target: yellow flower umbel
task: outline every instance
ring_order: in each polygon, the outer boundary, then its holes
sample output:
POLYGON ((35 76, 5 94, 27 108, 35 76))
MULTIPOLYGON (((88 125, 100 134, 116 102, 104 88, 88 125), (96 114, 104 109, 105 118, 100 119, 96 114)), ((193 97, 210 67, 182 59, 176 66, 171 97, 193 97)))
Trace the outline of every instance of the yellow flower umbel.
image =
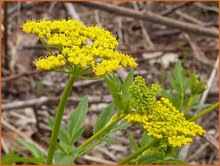
POLYGON ((148 135, 158 139, 163 139, 167 140, 170 145, 174 147, 179 147, 187 144, 188 143, 192 142, 192 138, 196 136, 197 134, 200 135, 204 134, 205 132, 201 127, 193 122, 190 122, 185 119, 183 114, 178 111, 169 101, 169 100, 165 98, 162 98, 158 101, 156 101, 155 107, 143 113, 136 112, 131 114, 128 114, 125 118, 128 122, 140 124, 143 124, 145 130, 147 134, 148 135))
POLYGON ((35 34, 49 46, 55 46, 60 51, 56 56, 51 53, 47 56, 41 58, 35 62, 37 68, 45 70, 52 70, 63 67, 67 65, 71 65, 76 66, 83 68, 87 67, 92 69, 97 76, 101 76, 109 72, 115 71, 122 66, 125 67, 129 67, 133 68, 137 67, 137 62, 136 64, 135 59, 130 56, 114 50, 118 46, 118 42, 115 36, 114 36, 108 31, 97 26, 92 26, 88 27, 81 23, 76 20, 69 19, 67 20, 48 21, 43 19, 38 21, 34 20, 30 20, 23 24, 22 27, 24 32, 35 34))

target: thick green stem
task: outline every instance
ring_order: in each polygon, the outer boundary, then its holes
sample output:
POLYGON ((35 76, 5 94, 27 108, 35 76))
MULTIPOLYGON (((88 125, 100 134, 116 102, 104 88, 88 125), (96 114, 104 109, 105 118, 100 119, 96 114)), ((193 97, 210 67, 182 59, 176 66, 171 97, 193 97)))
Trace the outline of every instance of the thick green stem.
POLYGON ((79 146, 80 148, 85 147, 92 142, 102 134, 106 131, 110 129, 113 125, 117 124, 123 117, 124 119, 124 116, 119 116, 114 119, 112 121, 109 125, 107 125, 102 128, 91 137, 84 142, 79 146))
POLYGON ((56 145, 57 141, 57 139, 61 123, 64 111, 64 109, 67 103, 67 101, 72 89, 72 87, 76 78, 76 76, 72 75, 70 75, 70 77, 62 94, 57 110, 54 124, 51 137, 49 146, 47 159, 46 164, 52 164, 52 161, 56 145))
POLYGON ((142 153, 156 143, 157 141, 158 140, 154 139, 152 141, 147 144, 146 144, 138 149, 138 150, 128 156, 119 162, 118 164, 125 164, 142 153))
POLYGON ((190 119, 188 120, 190 121, 194 121, 203 116, 207 114, 212 111, 219 106, 219 102, 218 102, 214 104, 208 108, 196 115, 190 119))

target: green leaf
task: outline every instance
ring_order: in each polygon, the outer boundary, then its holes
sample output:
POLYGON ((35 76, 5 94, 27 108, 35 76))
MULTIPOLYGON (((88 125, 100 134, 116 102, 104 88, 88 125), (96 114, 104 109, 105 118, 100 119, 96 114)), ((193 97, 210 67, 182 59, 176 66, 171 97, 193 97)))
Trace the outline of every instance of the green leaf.
POLYGON ((100 113, 102 114, 100 114, 98 119, 97 120, 93 130, 93 133, 95 133, 101 129, 101 128, 105 126, 112 116, 114 112, 115 108, 114 109, 114 104, 111 104, 107 106, 103 112, 100 113))
POLYGON ((2 164, 5 165, 9 165, 19 163, 23 162, 22 163, 26 162, 25 163, 41 164, 43 164, 44 158, 38 158, 22 157, 9 157, 11 158, 3 159, 2 160, 2 164))
POLYGON ((17 150, 11 150, 11 151, 2 157, 1 164, 7 165, 6 164, 8 165, 9 163, 10 165, 16 162, 13 161, 13 158, 19 157, 19 154, 15 151, 17 150))
POLYGON ((189 164, 187 162, 181 161, 181 160, 170 157, 166 157, 166 158, 162 160, 158 160, 153 162, 155 164, 189 164))
POLYGON ((212 105, 210 104, 198 104, 194 105, 190 108, 195 110, 199 109, 203 109, 208 107, 212 105))
MULTIPOLYGON (((61 126, 59 131, 58 138, 59 140, 66 144, 69 144, 69 136, 67 130, 61 126)), ((53 117, 49 116, 48 117, 48 123, 50 128, 53 129, 54 123, 55 123, 53 117)))
POLYGON ((166 157, 178 158, 180 149, 181 148, 177 147, 168 146, 168 148, 166 152, 166 157))
POLYGON ((73 133, 71 137, 70 142, 71 145, 75 143, 81 136, 83 132, 85 129, 85 128, 83 125, 82 127, 78 129, 75 133, 73 133))
POLYGON ((173 99, 173 97, 170 92, 169 92, 163 88, 162 93, 161 91, 162 96, 170 100, 171 102, 173 99))
POLYGON ((128 91, 129 88, 132 84, 134 76, 134 71, 135 70, 131 69, 126 78, 122 86, 122 93, 126 100, 127 101, 128 101, 131 95, 128 91))
POLYGON ((159 146, 160 150, 166 152, 168 149, 168 142, 166 140, 162 140, 159 142, 159 146))
POLYGON ((107 74, 104 78, 104 79, 111 94, 113 98, 114 103, 118 111, 122 111, 123 109, 122 95, 122 84, 120 80, 118 78, 114 73, 111 73, 107 74))
POLYGON ((73 162, 74 158, 71 156, 64 156, 64 157, 60 159, 59 164, 73 164, 74 160, 73 162))
POLYGON ((150 164, 154 163, 154 162, 159 160, 162 159, 160 155, 159 157, 157 154, 148 154, 144 155, 139 159, 138 164, 150 164))
POLYGON ((131 124, 126 121, 124 121, 124 120, 120 122, 117 126, 113 126, 113 127, 110 131, 110 133, 112 133, 123 130, 127 129, 131 124))
MULTIPOLYGON (((82 130, 81 125, 82 127, 83 121, 88 111, 88 97, 83 97, 82 99, 75 110, 71 115, 69 120, 68 121, 67 127, 70 137, 71 135, 71 141, 72 139, 73 138, 78 138, 75 136, 79 133, 78 132, 82 130), (81 130, 78 129, 81 128, 81 130)), ((76 140, 77 139, 73 140, 76 141, 76 140)), ((73 143, 75 142, 70 142, 73 143)))
POLYGON ((103 142, 104 140, 107 144, 107 146, 109 146, 113 144, 114 140, 113 139, 108 137, 104 137, 103 142))
POLYGON ((158 160, 161 160, 165 158, 166 153, 162 150, 161 149, 161 148, 157 146, 160 144, 156 145, 155 145, 151 147, 144 152, 144 155, 141 156, 139 160, 138 164, 151 164, 158 160))
POLYGON ((190 82, 189 80, 190 84, 189 82, 190 85, 191 95, 195 95, 203 93, 205 91, 206 87, 204 83, 198 79, 196 75, 191 73, 190 76, 190 82))
POLYGON ((71 156, 76 156, 80 153, 87 149, 87 147, 81 147, 83 148, 73 146, 70 152, 71 156))
POLYGON ((20 138, 17 138, 17 141, 25 147, 31 152, 34 157, 43 157, 43 154, 39 148, 35 145, 29 142, 24 139, 20 138))
POLYGON ((142 146, 152 141, 153 139, 153 138, 149 136, 145 133, 144 133, 141 139, 141 146, 142 146))
MULTIPOLYGON (((61 141, 59 145, 57 141, 56 146, 61 152, 62 150, 62 152, 67 154, 67 152, 63 149, 67 149, 62 147, 63 146, 60 146, 64 144, 66 147, 66 144, 61 141)), ((49 145, 50 141, 50 137, 42 137, 41 140, 42 140, 49 145)))
POLYGON ((55 163, 53 164, 73 164, 74 163, 74 159, 76 159, 72 156, 68 156, 65 154, 61 152, 55 152, 54 157, 54 161, 55 163))
POLYGON ((131 146, 131 148, 132 148, 134 152, 139 149, 138 145, 136 141, 129 132, 128 138, 131 146))
POLYGON ((180 61, 178 61, 175 66, 174 70, 174 74, 173 72, 175 79, 176 77, 176 82, 177 80, 179 84, 177 84, 180 89, 179 90, 181 93, 184 92, 184 86, 185 76, 185 72, 182 66, 180 61))

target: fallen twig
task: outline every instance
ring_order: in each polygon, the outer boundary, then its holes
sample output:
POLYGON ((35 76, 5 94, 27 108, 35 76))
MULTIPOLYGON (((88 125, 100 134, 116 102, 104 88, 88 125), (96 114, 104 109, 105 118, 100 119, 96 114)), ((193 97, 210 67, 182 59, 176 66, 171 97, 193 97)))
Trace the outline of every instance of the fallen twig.
POLYGON ((14 75, 12 75, 5 77, 2 78, 2 82, 6 82, 14 80, 23 76, 29 76, 35 74, 37 74, 45 71, 41 70, 31 70, 33 71, 29 71, 27 72, 21 73, 14 75))
MULTIPOLYGON (((141 20, 139 20, 139 23, 143 34, 146 41, 150 48, 154 49, 155 47, 152 41, 151 40, 151 39, 146 29, 143 21, 141 20)), ((133 5, 135 10, 138 11, 139 11, 139 9, 137 3, 138 2, 132 2, 133 5)))
POLYGON ((160 13, 160 15, 166 16, 172 13, 178 9, 180 9, 181 7, 181 9, 186 6, 189 6, 187 5, 194 3, 192 2, 181 2, 183 3, 179 3, 171 8, 165 10, 160 13))
POLYGON ((29 138, 24 135, 23 133, 18 130, 12 125, 3 119, 1 119, 1 121, 3 125, 11 130, 19 136, 25 139, 29 142, 35 145, 46 155, 47 153, 45 149, 44 149, 35 142, 29 138))
MULTIPOLYGON (((7 110, 17 109, 19 108, 32 107, 38 105, 38 106, 42 105, 46 105, 57 104, 59 101, 59 97, 47 97, 43 96, 43 97, 32 99, 20 101, 11 102, 6 104, 2 104, 2 111, 7 110)), ((90 103, 101 103, 99 102, 109 103, 113 100, 112 99, 110 95, 107 95, 103 96, 89 96, 88 98, 90 103)), ((68 103, 77 103, 82 99, 79 97, 71 97, 68 99, 68 103)))
POLYGON ((148 11, 140 12, 128 8, 116 6, 111 4, 98 2, 77 2, 78 5, 82 5, 102 10, 116 14, 123 15, 121 16, 126 16, 138 19, 145 21, 150 21, 159 24, 163 24, 168 26, 177 28, 181 29, 185 31, 188 31, 203 35, 206 35, 214 37, 218 37, 219 35, 219 33, 217 29, 210 28, 206 28, 198 25, 184 22, 162 16, 148 11))
POLYGON ((214 7, 206 5, 204 4, 206 3, 203 3, 197 2, 193 4, 196 6, 202 8, 206 10, 208 10, 214 12, 219 13, 219 11, 218 7, 214 7))
POLYGON ((103 164, 114 164, 116 163, 108 160, 107 160, 99 158, 94 156, 84 155, 83 158, 87 160, 97 162, 103 164))
MULTIPOLYGON (((176 52, 187 51, 191 51, 192 49, 188 47, 179 48, 173 47, 172 48, 168 45, 166 45, 162 48, 148 49, 135 50, 129 51, 127 50, 122 52, 133 54, 131 53, 136 54, 147 52, 156 52, 160 51, 169 52, 176 52)), ((157 32, 152 34, 153 38, 155 37, 155 38, 160 36, 169 35, 171 35, 168 33, 176 34, 174 33, 179 33, 182 31, 176 30, 174 31, 165 31, 157 32)), ((33 49, 37 50, 40 49, 44 49, 44 47, 40 45, 36 45, 34 46, 22 46, 21 49, 33 49)), ((220 50, 216 47, 201 47, 200 49, 203 51, 217 51, 220 50)))

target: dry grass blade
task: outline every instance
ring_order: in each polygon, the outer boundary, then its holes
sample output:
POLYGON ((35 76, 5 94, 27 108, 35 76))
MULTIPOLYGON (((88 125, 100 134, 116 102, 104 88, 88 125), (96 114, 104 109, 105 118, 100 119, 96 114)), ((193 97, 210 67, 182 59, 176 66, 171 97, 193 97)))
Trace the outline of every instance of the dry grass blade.
POLYGON ((104 164, 116 164, 116 163, 111 161, 99 158, 93 156, 85 155, 82 157, 87 160, 99 163, 104 164))

